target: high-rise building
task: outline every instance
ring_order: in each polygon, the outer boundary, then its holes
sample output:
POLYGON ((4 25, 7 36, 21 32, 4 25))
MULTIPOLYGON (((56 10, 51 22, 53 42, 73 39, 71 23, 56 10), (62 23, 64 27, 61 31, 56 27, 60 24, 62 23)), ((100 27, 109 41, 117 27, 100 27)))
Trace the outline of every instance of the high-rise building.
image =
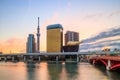
POLYGON ((79 41, 79 33, 77 32, 71 31, 67 31, 65 35, 65 44, 66 46, 69 41, 75 42, 73 41, 79 41))
POLYGON ((63 44, 63 29, 62 25, 58 24, 53 24, 55 25, 48 25, 47 28, 47 52, 62 52, 63 44))
POLYGON ((65 46, 63 48, 65 53, 66 52, 78 52, 79 48, 79 43, 80 45, 79 38, 79 33, 77 32, 71 31, 67 31, 65 35, 65 46))
POLYGON ((28 50, 26 50, 27 52, 28 53, 35 53, 36 52, 36 48, 35 39, 33 34, 29 34, 27 41, 26 49, 28 50))

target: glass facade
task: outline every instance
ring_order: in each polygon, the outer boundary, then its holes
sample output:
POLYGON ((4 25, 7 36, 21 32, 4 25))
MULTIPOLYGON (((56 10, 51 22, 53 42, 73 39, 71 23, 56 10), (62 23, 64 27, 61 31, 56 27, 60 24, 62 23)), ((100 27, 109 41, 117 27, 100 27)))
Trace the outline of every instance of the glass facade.
POLYGON ((35 53, 36 51, 35 39, 33 34, 29 34, 28 40, 27 43, 27 49, 26 47, 27 51, 26 49, 27 53, 35 53))
POLYGON ((62 52, 63 42, 63 30, 61 26, 62 25, 55 24, 57 25, 49 25, 47 28, 47 52, 62 52))

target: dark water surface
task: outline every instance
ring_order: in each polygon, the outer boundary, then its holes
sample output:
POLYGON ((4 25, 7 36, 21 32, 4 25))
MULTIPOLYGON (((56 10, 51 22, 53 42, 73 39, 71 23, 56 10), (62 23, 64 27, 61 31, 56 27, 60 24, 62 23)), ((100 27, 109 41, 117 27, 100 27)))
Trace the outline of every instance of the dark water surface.
POLYGON ((20 62, 16 63, 8 62, 0 62, 0 80, 120 80, 120 74, 119 72, 107 71, 106 71, 104 67, 95 67, 95 66, 88 63, 49 63, 45 62, 35 63, 28 63, 20 62))

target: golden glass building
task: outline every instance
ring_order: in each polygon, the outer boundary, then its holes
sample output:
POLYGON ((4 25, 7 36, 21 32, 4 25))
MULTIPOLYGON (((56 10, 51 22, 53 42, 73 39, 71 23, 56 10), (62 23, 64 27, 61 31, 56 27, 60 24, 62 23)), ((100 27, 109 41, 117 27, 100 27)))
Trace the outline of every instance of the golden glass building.
POLYGON ((47 28, 47 52, 62 52, 63 44, 63 29, 62 25, 58 24, 53 24, 55 25, 48 25, 47 28))

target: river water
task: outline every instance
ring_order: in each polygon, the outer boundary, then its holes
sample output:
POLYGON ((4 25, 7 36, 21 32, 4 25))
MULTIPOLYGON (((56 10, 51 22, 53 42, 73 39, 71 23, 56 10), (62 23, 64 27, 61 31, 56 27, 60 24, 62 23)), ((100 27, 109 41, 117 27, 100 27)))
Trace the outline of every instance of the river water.
POLYGON ((106 71, 104 67, 97 67, 88 63, 49 63, 45 62, 35 63, 29 63, 19 62, 15 63, 9 62, 0 62, 0 80, 120 80, 120 74, 119 72, 107 71, 106 71))

